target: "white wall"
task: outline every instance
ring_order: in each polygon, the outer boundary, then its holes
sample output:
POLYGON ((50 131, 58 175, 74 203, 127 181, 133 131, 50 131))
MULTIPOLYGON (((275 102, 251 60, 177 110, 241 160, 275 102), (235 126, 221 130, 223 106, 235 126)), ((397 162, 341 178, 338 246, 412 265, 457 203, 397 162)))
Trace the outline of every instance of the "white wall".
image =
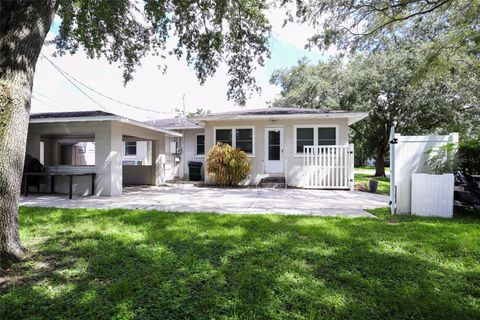
POLYGON ((133 141, 136 142, 136 155, 126 155, 125 152, 125 145, 127 141, 124 141, 123 152, 123 161, 142 161, 142 165, 151 165, 152 163, 151 159, 152 157, 152 150, 151 141, 133 141))
MULTIPOLYGON (((189 179, 188 172, 188 161, 195 161, 204 163, 205 160, 205 156, 196 156, 196 134, 204 134, 204 129, 186 129, 178 131, 183 134, 183 138, 165 138, 165 150, 166 170, 167 172, 166 177, 167 181, 176 178, 187 180, 189 179), (171 142, 174 142, 175 140, 177 144, 177 148, 181 149, 181 154, 176 154, 172 147, 171 142)), ((204 167, 202 167, 202 176, 204 173, 204 167)))

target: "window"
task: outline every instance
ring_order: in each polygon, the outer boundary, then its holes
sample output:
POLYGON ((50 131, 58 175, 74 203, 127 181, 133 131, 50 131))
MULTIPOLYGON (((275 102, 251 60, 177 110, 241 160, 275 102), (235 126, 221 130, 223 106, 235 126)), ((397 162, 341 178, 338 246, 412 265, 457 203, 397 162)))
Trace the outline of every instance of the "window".
POLYGON ((297 128, 297 134, 296 149, 297 153, 303 153, 304 146, 310 146, 314 145, 314 128, 297 128))
POLYGON ((125 155, 131 155, 135 156, 137 153, 137 145, 135 141, 133 142, 125 142, 125 155))
POLYGON ((251 129, 235 129, 236 133, 236 148, 237 148, 242 150, 248 154, 252 154, 253 152, 253 130, 251 129))
POLYGON ((201 134, 197 134, 199 135, 196 135, 196 155, 204 155, 205 153, 205 135, 201 134))
POLYGON ((306 127, 300 126, 295 128, 295 141, 296 145, 294 150, 295 150, 297 154, 303 153, 304 146, 312 146, 333 145, 337 145, 337 128, 335 127, 312 126, 306 127))
POLYGON ((215 138, 216 136, 216 143, 228 144, 232 146, 233 146, 232 139, 232 130, 230 129, 218 129, 217 128, 215 138))
POLYGON ((226 143, 230 145, 235 148, 241 149, 248 154, 254 154, 254 133, 253 128, 233 128, 231 129, 215 129, 215 143, 226 143))
POLYGON ((318 130, 318 145, 335 145, 336 143, 336 128, 319 127, 318 130))

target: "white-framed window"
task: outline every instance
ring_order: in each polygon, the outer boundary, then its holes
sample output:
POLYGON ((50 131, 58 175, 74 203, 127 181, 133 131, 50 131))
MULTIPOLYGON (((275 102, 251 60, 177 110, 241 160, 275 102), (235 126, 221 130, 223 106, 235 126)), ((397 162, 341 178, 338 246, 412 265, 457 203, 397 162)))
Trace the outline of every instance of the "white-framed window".
POLYGON ((137 155, 137 144, 135 141, 131 142, 132 141, 126 141, 125 144, 125 155, 128 156, 133 156, 137 155))
POLYGON ((253 127, 215 127, 214 130, 214 144, 221 143, 225 143, 230 145, 235 148, 241 149, 249 155, 253 156, 255 148, 255 131, 253 127))
POLYGON ((294 141, 295 145, 294 150, 294 154, 303 154, 303 146, 311 146, 334 145, 338 144, 338 125, 300 125, 294 127, 294 141))
POLYGON ((197 156, 201 156, 205 155, 205 135, 203 134, 196 134, 195 139, 196 146, 195 147, 195 153, 197 156))

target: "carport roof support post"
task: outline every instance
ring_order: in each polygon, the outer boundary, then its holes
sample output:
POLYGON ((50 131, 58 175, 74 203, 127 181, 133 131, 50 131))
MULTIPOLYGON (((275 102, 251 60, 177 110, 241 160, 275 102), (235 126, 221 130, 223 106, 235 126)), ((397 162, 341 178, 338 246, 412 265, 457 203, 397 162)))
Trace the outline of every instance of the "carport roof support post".
POLYGON ((123 145, 122 138, 122 133, 120 127, 110 120, 103 126, 98 127, 95 132, 95 165, 97 176, 95 190, 97 195, 113 196, 122 194, 122 149, 123 145))

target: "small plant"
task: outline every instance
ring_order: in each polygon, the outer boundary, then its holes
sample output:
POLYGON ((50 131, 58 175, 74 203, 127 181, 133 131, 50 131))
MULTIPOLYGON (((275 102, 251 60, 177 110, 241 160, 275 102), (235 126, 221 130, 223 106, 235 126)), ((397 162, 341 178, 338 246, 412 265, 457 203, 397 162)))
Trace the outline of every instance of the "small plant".
POLYGON ((215 184, 223 186, 238 186, 240 182, 247 178, 251 170, 251 164, 245 152, 239 149, 236 149, 227 144, 217 144, 210 149, 207 154, 206 163, 207 163, 206 170, 207 175, 215 184))

